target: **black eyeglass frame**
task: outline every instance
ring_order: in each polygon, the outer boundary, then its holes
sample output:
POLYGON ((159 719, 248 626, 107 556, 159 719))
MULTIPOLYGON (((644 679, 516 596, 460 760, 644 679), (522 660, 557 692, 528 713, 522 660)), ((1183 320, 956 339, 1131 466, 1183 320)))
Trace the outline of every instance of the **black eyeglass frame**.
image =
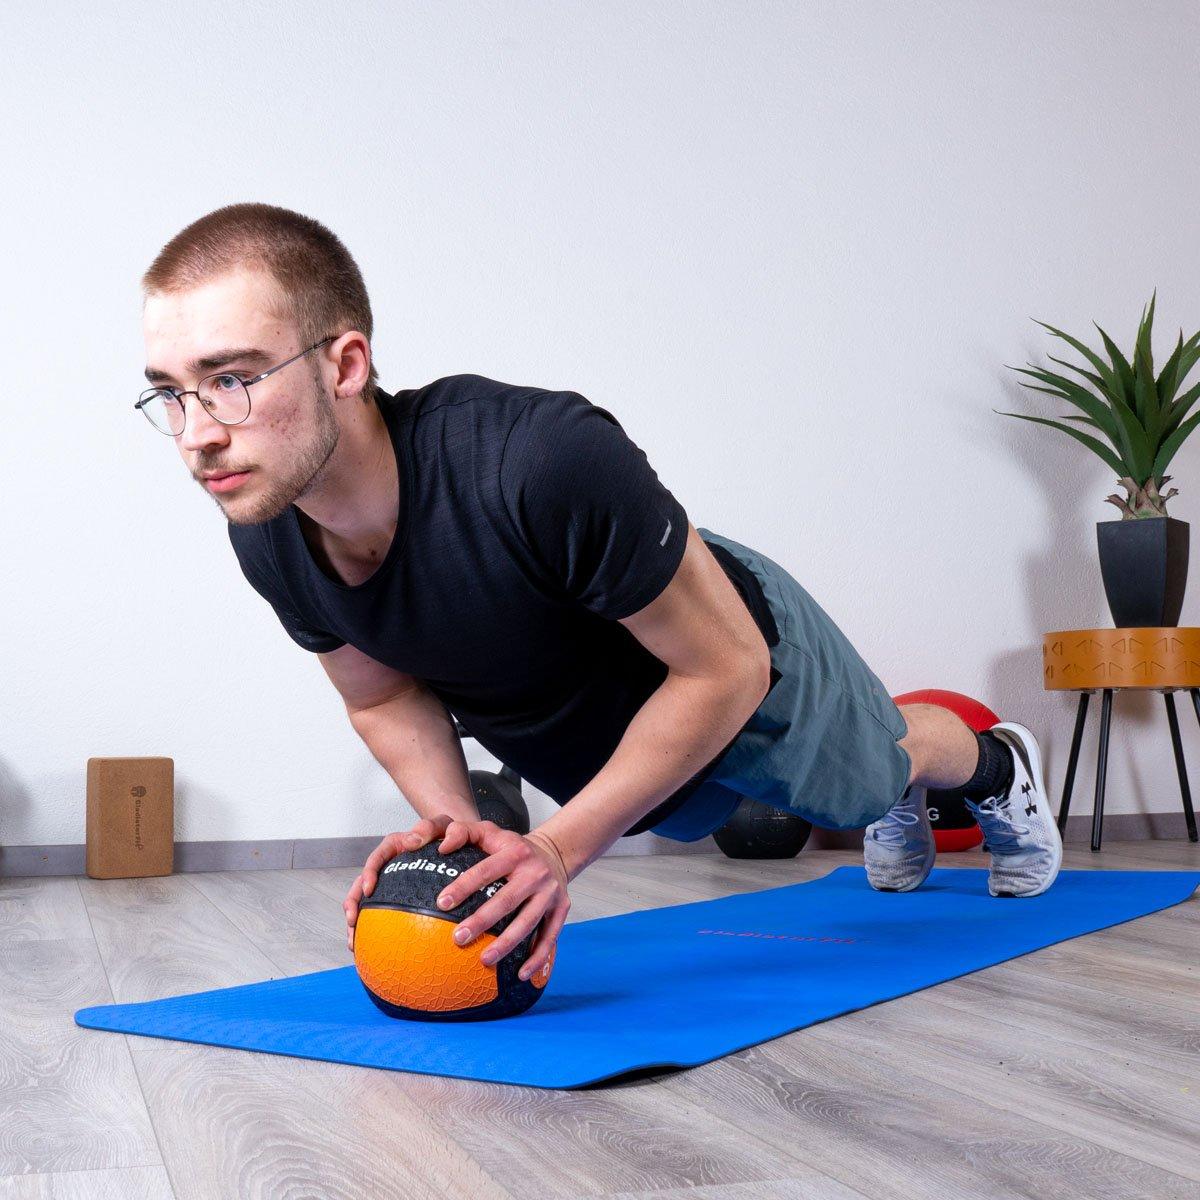
MULTIPOLYGON (((198 388, 193 390, 182 390, 174 393, 173 398, 180 403, 180 407, 184 414, 184 424, 178 434, 158 427, 145 411, 144 406, 161 392, 173 390, 160 387, 150 389, 140 397, 133 407, 135 411, 141 411, 153 428, 165 436, 180 437, 186 429, 187 413, 183 398, 188 395, 196 395, 198 402, 204 403, 197 389, 208 379, 234 374, 229 370, 223 370, 206 376, 198 382, 198 388)), ((274 366, 248 380, 239 380, 247 394, 248 409, 246 415, 237 421, 226 422, 212 413, 213 418, 222 424, 229 426, 240 424, 249 418, 253 406, 249 391, 250 386, 261 381, 317 348, 335 339, 338 335, 329 335, 318 342, 281 363, 274 366)))

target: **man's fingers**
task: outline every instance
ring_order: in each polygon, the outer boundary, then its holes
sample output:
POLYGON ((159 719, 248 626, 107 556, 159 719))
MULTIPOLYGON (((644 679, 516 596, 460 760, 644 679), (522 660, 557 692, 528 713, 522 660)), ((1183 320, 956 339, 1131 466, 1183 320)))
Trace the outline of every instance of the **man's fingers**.
POLYGON ((345 912, 347 924, 347 947, 352 953, 354 946, 354 935, 359 906, 363 891, 363 878, 361 873, 352 884, 343 906, 345 912))
POLYGON ((486 966, 493 965, 509 953, 530 933, 536 928, 544 911, 545 901, 535 896, 528 899, 524 907, 504 931, 481 955, 481 962, 486 966))
POLYGON ((439 818, 424 818, 418 822, 416 826, 402 837, 402 848, 410 851, 424 846, 439 836, 445 823, 439 818))
POLYGON ((545 966, 567 916, 570 906, 568 899, 558 905, 547 915, 531 948, 529 957, 518 974, 521 979, 526 980, 545 966))
POLYGON ((453 821, 447 827, 438 849, 439 853, 444 855, 454 851, 466 844, 469 839, 469 828, 465 823, 458 821, 453 821))
MULTIPOLYGON (((516 865, 516 855, 510 850, 501 850, 490 855, 461 874, 445 887, 435 900, 441 911, 448 911, 455 907, 471 894, 506 876, 510 876, 516 865)), ((507 891, 512 882, 502 890, 507 891)))
POLYGON ((367 858, 362 874, 363 882, 363 892, 368 895, 372 892, 377 879, 379 870, 402 848, 398 840, 398 835, 392 834, 386 837, 367 858))
POLYGON ((531 889, 510 881, 466 919, 460 922, 454 933, 454 941, 460 946, 470 945, 483 932, 491 929, 503 918, 516 910, 534 895, 531 889))
POLYGON ((399 848, 410 850, 418 849, 444 836, 449 825, 454 823, 453 819, 447 814, 440 814, 432 818, 424 818, 417 823, 414 828, 400 837, 399 848))
POLYGON ((395 842, 396 835, 390 834, 383 839, 380 843, 369 855, 365 863, 364 870, 373 873, 377 873, 387 860, 394 855, 396 849, 395 842))

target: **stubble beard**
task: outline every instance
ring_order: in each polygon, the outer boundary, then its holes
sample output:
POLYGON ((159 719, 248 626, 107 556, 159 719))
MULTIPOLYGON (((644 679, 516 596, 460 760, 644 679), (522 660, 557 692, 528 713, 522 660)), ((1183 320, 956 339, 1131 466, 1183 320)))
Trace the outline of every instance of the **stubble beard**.
POLYGON ((318 379, 316 383, 315 427, 307 442, 298 447, 295 455, 284 469, 286 474, 269 482, 263 490, 241 500, 235 494, 227 507, 218 495, 213 496, 231 525, 255 525, 275 519, 320 484, 339 441, 340 430, 322 381, 318 379))

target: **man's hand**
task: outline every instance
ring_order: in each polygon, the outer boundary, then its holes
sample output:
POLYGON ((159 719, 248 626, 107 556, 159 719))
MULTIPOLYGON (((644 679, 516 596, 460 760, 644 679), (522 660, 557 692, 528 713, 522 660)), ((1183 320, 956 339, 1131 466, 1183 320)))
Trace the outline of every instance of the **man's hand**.
POLYGON ((470 841, 486 852, 488 857, 453 880, 438 897, 438 908, 451 910, 470 894, 505 876, 508 882, 468 918, 461 922, 454 934, 457 945, 466 946, 507 914, 518 913, 480 958, 484 965, 493 965, 515 948, 541 922, 542 926, 518 975, 524 981, 545 966, 570 908, 567 870, 552 840, 534 831, 525 836, 502 829, 490 821, 452 822, 438 850, 447 854, 470 841))
POLYGON ((346 915, 348 948, 353 952, 354 944, 354 932, 360 903, 364 895, 370 895, 377 881, 379 872, 387 862, 401 852, 417 849, 431 841, 444 837, 449 826, 456 820, 447 814, 440 814, 434 817, 422 819, 410 831, 390 833, 368 857, 362 871, 351 886, 342 906, 346 915))

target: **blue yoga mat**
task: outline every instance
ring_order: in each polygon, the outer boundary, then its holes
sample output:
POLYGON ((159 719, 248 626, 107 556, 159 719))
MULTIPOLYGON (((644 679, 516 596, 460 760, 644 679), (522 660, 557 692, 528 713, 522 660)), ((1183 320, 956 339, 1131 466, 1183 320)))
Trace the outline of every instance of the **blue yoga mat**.
POLYGON ((80 1026, 308 1058, 487 1081, 560 1088, 588 1085, 638 1068, 693 1066, 791 1031, 927 987, 1086 933, 1128 921, 1186 900, 1200 883, 1200 872, 1063 871, 1049 892, 1027 900, 989 897, 984 869, 936 868, 922 889, 904 894, 874 892, 860 867, 844 866, 812 882, 568 924, 560 933, 555 969, 544 996, 529 1012, 502 1020, 456 1024, 404 1021, 385 1016, 369 1001, 353 966, 148 1002, 83 1008, 74 1015, 80 1026))

